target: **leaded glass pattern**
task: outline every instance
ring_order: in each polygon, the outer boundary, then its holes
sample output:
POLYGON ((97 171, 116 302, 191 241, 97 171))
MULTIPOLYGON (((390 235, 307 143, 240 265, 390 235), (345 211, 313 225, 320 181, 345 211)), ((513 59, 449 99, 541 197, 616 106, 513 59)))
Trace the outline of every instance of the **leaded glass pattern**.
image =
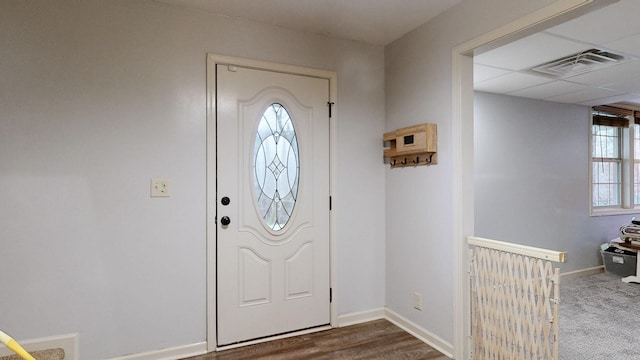
POLYGON ((273 103, 264 111, 258 125, 254 146, 254 189, 256 196, 256 205, 259 213, 268 227, 275 231, 282 230, 287 224, 293 213, 297 197, 299 181, 299 154, 298 141, 292 119, 284 106, 278 103, 273 103))

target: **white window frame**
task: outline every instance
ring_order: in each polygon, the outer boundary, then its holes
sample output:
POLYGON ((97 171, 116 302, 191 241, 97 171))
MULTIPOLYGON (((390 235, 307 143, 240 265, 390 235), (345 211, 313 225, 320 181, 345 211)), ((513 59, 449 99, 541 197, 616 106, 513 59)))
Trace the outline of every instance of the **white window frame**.
POLYGON ((591 216, 599 216, 635 214, 640 212, 640 204, 634 204, 634 184, 634 167, 635 163, 640 161, 635 159, 634 153, 635 147, 635 136, 636 129, 633 117, 629 116, 624 117, 629 121, 629 126, 620 128, 620 155, 622 159, 621 174, 621 183, 620 187, 621 205, 617 206, 593 206, 593 188, 594 184, 593 171, 593 164, 595 159, 601 159, 593 157, 593 111, 591 113, 589 144, 589 203, 591 216))

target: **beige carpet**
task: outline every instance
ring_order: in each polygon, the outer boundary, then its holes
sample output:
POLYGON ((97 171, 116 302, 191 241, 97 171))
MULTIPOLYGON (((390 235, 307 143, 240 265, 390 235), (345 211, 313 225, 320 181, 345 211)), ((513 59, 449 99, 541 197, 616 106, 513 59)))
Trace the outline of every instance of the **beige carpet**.
MULTIPOLYGON (((53 349, 38 351, 29 352, 37 360, 65 360, 65 354, 64 350, 60 348, 55 348, 57 349, 53 349)), ((8 356, 0 356, 0 360, 23 360, 19 356, 15 355, 8 356)))

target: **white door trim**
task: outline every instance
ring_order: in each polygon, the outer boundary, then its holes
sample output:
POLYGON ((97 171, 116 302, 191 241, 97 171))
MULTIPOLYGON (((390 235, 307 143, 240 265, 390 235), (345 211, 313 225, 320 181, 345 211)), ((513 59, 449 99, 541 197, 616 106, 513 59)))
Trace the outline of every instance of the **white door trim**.
MULTIPOLYGON (((214 54, 207 54, 206 74, 207 78, 207 96, 206 100, 207 114, 207 176, 207 217, 206 221, 207 227, 207 289, 206 293, 207 313, 207 351, 213 351, 217 350, 216 315, 216 227, 214 222, 216 211, 216 158, 208 154, 215 154, 216 144, 216 64, 233 65, 276 72, 315 77, 329 80, 329 101, 337 104, 337 72, 262 61, 258 60, 226 56, 214 54)), ((335 231, 336 210, 335 205, 330 213, 330 281, 333 300, 330 305, 332 327, 337 326, 337 268, 335 259, 337 259, 337 237, 335 231)), ((334 105, 331 111, 330 126, 330 195, 334 200, 337 195, 337 116, 338 112, 337 105, 334 105)))
POLYGON ((473 138, 473 53, 476 49, 500 46, 567 20, 591 9, 590 5, 594 2, 598 6, 613 2, 609 0, 559 0, 547 6, 516 20, 455 47, 452 51, 452 127, 453 169, 453 204, 454 288, 453 300, 454 310, 454 359, 469 359, 469 311, 470 307, 468 283, 468 249, 466 237, 474 234, 474 199, 473 166, 474 151, 473 138))

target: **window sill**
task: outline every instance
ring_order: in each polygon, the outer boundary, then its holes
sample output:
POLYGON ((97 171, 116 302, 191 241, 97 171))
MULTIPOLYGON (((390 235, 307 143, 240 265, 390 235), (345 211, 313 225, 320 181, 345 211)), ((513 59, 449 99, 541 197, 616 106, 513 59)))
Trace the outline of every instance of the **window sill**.
POLYGON ((619 208, 601 208, 597 209, 591 208, 590 216, 594 217, 603 216, 627 215, 640 214, 640 208, 627 209, 619 208))

